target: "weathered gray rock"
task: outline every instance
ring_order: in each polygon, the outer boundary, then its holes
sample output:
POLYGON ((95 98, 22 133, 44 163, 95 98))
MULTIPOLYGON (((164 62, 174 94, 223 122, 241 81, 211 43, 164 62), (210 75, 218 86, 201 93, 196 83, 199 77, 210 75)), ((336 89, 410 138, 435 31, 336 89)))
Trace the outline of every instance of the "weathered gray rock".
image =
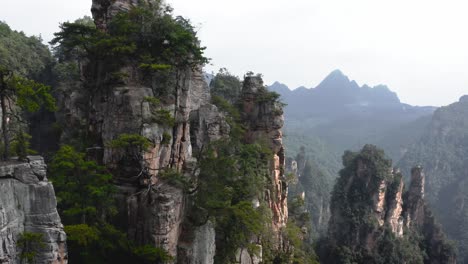
POLYGON ((67 263, 66 237, 56 207, 56 200, 54 190, 52 184, 46 180, 46 166, 42 157, 34 156, 30 156, 28 162, 22 162, 10 161, 0 165, 0 263, 20 263, 20 257, 21 249, 17 245, 18 237, 24 232, 41 233, 42 237, 45 246, 37 252, 35 259, 36 263, 67 263))
POLYGON ((213 223, 209 221, 204 225, 195 228, 197 229, 194 232, 194 237, 193 241, 189 246, 186 253, 183 255, 190 256, 182 262, 179 259, 179 263, 194 264, 214 264, 215 249, 216 251, 215 231, 213 223))

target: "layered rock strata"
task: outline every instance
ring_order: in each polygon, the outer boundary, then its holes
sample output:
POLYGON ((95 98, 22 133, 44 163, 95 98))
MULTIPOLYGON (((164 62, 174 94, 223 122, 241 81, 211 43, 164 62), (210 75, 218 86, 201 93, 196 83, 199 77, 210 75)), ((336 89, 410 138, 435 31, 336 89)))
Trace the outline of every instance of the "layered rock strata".
POLYGON ((0 263, 22 263, 20 256, 24 249, 17 245, 22 233, 33 233, 41 235, 42 246, 33 245, 31 250, 35 252, 34 263, 47 263, 60 264, 67 263, 67 257, 66 238, 60 218, 56 208, 56 199, 53 186, 47 179, 46 174, 46 166, 42 157, 36 156, 29 156, 27 162, 8 161, 0 163, 0 263))

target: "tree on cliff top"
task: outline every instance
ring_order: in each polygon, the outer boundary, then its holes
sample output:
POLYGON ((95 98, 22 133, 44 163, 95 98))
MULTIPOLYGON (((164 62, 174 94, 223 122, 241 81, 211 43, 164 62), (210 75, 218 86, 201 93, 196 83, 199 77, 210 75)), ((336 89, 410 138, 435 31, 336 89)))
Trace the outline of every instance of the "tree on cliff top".
POLYGON ((67 22, 60 25, 61 31, 55 34, 55 38, 50 43, 55 46, 55 52, 64 57, 76 56, 87 57, 92 60, 109 58, 113 60, 136 60, 143 69, 166 69, 165 65, 173 67, 194 67, 198 65, 207 63, 208 59, 203 54, 205 48, 200 46, 194 28, 188 20, 180 16, 174 17, 171 8, 161 9, 161 4, 157 5, 133 7, 130 11, 117 14, 110 22, 106 32, 101 31, 85 19, 80 20, 73 23, 67 22))
MULTIPOLYGON (((20 124, 18 131, 14 131, 13 121, 17 121, 19 123, 23 122, 22 115, 26 112, 37 112, 42 106, 51 111, 55 110, 55 101, 49 91, 51 88, 45 85, 17 75, 7 67, 0 65, 0 95, 1 117, 2 138, 3 148, 3 160, 7 160, 10 155, 10 144, 12 134, 23 134, 20 124)), ((27 151, 21 149, 19 158, 24 159, 27 151)))

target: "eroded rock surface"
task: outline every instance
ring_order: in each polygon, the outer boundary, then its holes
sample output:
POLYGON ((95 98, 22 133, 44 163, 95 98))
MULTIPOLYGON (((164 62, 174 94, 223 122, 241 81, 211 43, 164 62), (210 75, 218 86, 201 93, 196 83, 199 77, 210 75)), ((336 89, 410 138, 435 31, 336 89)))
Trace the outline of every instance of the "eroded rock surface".
POLYGON ((343 163, 345 167, 341 172, 332 197, 331 215, 328 232, 330 247, 334 253, 326 257, 330 263, 342 263, 338 260, 334 260, 338 252, 333 250, 340 246, 351 250, 350 256, 357 258, 364 256, 370 260, 377 256, 389 253, 380 251, 388 242, 385 238, 388 231, 392 232, 394 236, 403 240, 419 238, 415 255, 428 256, 423 263, 456 263, 456 256, 454 251, 449 245, 444 234, 424 201, 424 189, 425 177, 421 167, 412 168, 411 182, 405 194, 402 175, 398 169, 392 169, 391 161, 385 158, 383 151, 371 145, 367 145, 358 153, 346 153, 343 157, 343 163))
POLYGON ((63 229, 59 215, 56 208, 56 198, 52 184, 47 180, 46 173, 46 166, 42 157, 36 156, 29 156, 27 162, 22 162, 12 161, 0 163, 0 263, 20 263, 20 256, 22 249, 17 246, 18 239, 22 233, 27 232, 42 234, 43 248, 37 250, 35 258, 36 263, 47 263, 62 264, 67 262, 66 236, 63 229))

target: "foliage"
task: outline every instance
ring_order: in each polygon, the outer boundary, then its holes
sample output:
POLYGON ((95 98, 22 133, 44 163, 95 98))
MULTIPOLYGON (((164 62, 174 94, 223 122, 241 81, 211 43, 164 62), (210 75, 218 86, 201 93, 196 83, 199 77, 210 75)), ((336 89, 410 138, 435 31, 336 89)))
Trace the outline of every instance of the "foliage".
POLYGON ((108 145, 112 148, 122 149, 126 150, 135 148, 139 150, 144 151, 150 148, 152 144, 148 139, 138 134, 120 134, 117 139, 112 140, 108 145))
POLYGON ((271 158, 271 150, 260 142, 249 144, 243 142, 243 135, 241 128, 239 111, 221 97, 213 96, 219 108, 225 112, 231 125, 231 137, 213 143, 205 148, 200 157, 200 171, 196 201, 197 208, 206 213, 205 219, 212 219, 216 224, 217 237, 221 238, 215 259, 215 263, 231 263, 234 259, 238 248, 254 248, 250 240, 253 235, 266 236, 265 232, 268 221, 266 215, 265 204, 255 209, 252 203, 254 199, 262 200, 263 194, 269 180, 268 162, 271 158), (239 129, 232 129, 236 125, 239 129))
MULTIPOLYGON (((165 109, 161 109, 161 102, 158 98, 154 97, 145 97, 143 101, 149 104, 150 116, 145 118, 144 122, 153 122, 163 126, 172 127, 175 125, 175 119, 170 111, 169 111, 165 109)), ((142 111, 143 113, 143 108, 142 111)))
MULTIPOLYGON (((317 163, 311 156, 316 154, 302 146, 294 159, 297 165, 297 173, 299 177, 291 181, 288 187, 288 205, 290 218, 297 218, 299 223, 307 223, 307 228, 310 229, 306 239, 308 243, 316 239, 326 231, 330 213, 329 209, 330 201, 330 195, 333 185, 333 176, 317 163), (301 195, 304 195, 304 199, 302 199, 301 195)), ((292 159, 288 158, 286 162, 291 163, 292 159)))
POLYGON ((22 249, 21 250, 20 259, 21 261, 26 260, 28 264, 29 263, 33 263, 35 262, 35 258, 38 252, 45 248, 46 245, 43 241, 43 234, 39 233, 25 232, 23 232, 19 237, 17 241, 17 246, 22 249))
POLYGON ((241 91, 242 87, 242 83, 238 77, 233 75, 225 68, 221 68, 211 81, 210 84, 211 92, 212 96, 220 97, 232 104, 236 103, 239 98, 241 91))
MULTIPOLYGON (((10 69, 0 64, 0 97, 2 128, 2 142, 4 147, 3 158, 5 160, 9 158, 10 142, 13 130, 14 120, 17 124, 23 122, 25 112, 37 112, 42 107, 50 111, 55 111, 55 100, 49 92, 50 87, 32 80, 18 76, 10 69)), ((20 134, 20 138, 22 135, 22 130, 16 132, 20 134)), ((20 127, 22 125, 15 124, 20 127)))
POLYGON ((13 72, 19 76, 30 79, 39 80, 43 78, 45 73, 50 67, 53 61, 51 54, 47 46, 42 43, 42 39, 36 36, 28 37, 22 32, 12 31, 8 25, 0 21, 0 66, 8 67, 13 72))
POLYGON ((278 102, 281 96, 276 92, 272 91, 268 91, 265 89, 256 99, 257 102, 278 102))
POLYGON ((163 64, 152 64, 142 63, 141 65, 140 63, 140 68, 147 70, 156 71, 164 70, 168 70, 171 69, 172 66, 171 65, 163 64))
POLYGON ((165 125, 171 127, 173 127, 175 124, 175 119, 172 115, 170 111, 162 109, 158 110, 157 110, 154 115, 155 122, 161 125, 165 125))
POLYGON ((96 162, 84 159, 86 154, 77 152, 70 146, 64 145, 60 149, 53 158, 49 166, 50 176, 55 188, 58 201, 58 208, 66 223, 72 224, 93 224, 104 220, 108 217, 115 215, 116 209, 113 196, 116 190, 112 182, 112 175, 107 172, 105 168, 96 164, 96 162))
MULTIPOLYGON (((49 167, 49 174, 55 188, 58 201, 58 208, 62 218, 68 238, 69 260, 78 263, 130 263, 134 261, 141 263, 165 263, 172 258, 162 249, 147 245, 139 246, 128 240, 127 236, 111 224, 113 217, 116 213, 115 200, 116 189, 112 181, 112 175, 107 172, 104 167, 98 165, 93 161, 86 160, 84 154, 77 152, 70 146, 62 146, 60 150, 55 154, 49 167)), ((137 143, 142 145, 140 140, 123 140, 116 145, 125 147, 137 143)), ((130 136, 125 139, 136 139, 130 136)))
POLYGON ((171 169, 167 169, 169 170, 163 171, 159 174, 160 179, 165 181, 174 186, 183 189, 188 189, 189 185, 189 183, 187 179, 180 173, 175 170, 171 169))
POLYGON ((69 261, 74 261, 78 263, 141 263, 145 264, 166 263, 173 259, 168 253, 162 249, 148 245, 138 246, 128 240, 126 235, 108 223, 102 223, 99 225, 90 226, 86 224, 70 225, 65 225, 65 230, 67 234, 69 250, 69 261))
POLYGON ((425 188, 426 198, 436 217, 442 225, 444 231, 449 237, 457 242, 458 256, 458 262, 468 263, 468 207, 462 205, 468 200, 468 164, 467 160, 468 154, 468 104, 465 100, 460 101, 436 110, 419 141, 409 147, 405 155, 398 165, 404 172, 409 173, 413 165, 421 165, 426 176, 425 188))
POLYGON ((231 136, 236 137, 241 137, 245 132, 244 126, 241 122, 241 116, 239 111, 235 106, 231 104, 226 100, 219 96, 213 95, 211 99, 213 104, 218 107, 219 110, 225 113, 226 113, 226 121, 230 126, 230 130, 231 136))
MULTIPOLYGON (((340 171, 340 175, 333 190, 330 208, 336 208, 341 212, 343 221, 340 225, 341 229, 338 235, 342 234, 346 236, 367 228, 373 229, 374 223, 371 210, 373 202, 372 195, 377 192, 381 181, 384 180, 390 180, 391 161, 385 158, 383 151, 372 145, 366 145, 359 153, 355 153, 348 151, 343 155, 343 164, 345 167, 340 171), (366 168, 365 174, 370 176, 364 177, 355 177, 359 164, 365 164, 366 168), (366 181, 367 177, 373 177, 367 184, 366 181), (346 185, 351 183, 351 186, 346 185), (353 179, 350 183, 351 178, 353 179)), ((341 240, 346 244, 349 240, 345 237, 337 237, 336 239, 341 240)))
MULTIPOLYGON (((422 223, 405 225, 403 232, 404 236, 398 238, 386 221, 383 226, 377 222, 379 217, 384 217, 388 218, 397 194, 400 190, 402 179, 402 175, 398 173, 392 173, 392 162, 385 157, 384 151, 372 145, 365 145, 360 152, 346 151, 343 156, 343 168, 332 193, 331 208, 333 215, 330 220, 330 225, 328 235, 324 240, 319 242, 319 250, 321 257, 321 261, 328 263, 420 263, 429 263, 435 261, 448 264, 455 254, 446 241, 441 230, 437 225, 429 210, 423 206, 424 213, 420 215, 422 223), (385 193, 385 200, 381 216, 375 210, 376 202, 375 198, 383 189, 385 193)), ((406 204, 407 198, 403 198, 403 205, 406 204)), ((405 211, 410 209, 403 207, 403 217, 405 211)))
POLYGON ((73 243, 77 243, 77 245, 85 247, 89 245, 98 241, 99 239, 99 232, 98 228, 94 226, 90 226, 86 224, 77 224, 75 225, 66 225, 65 227, 65 231, 67 235, 68 241, 72 241, 73 243))
POLYGON ((168 69, 172 66, 179 67, 194 67, 208 61, 203 55, 204 48, 200 47, 194 29, 189 20, 179 16, 174 18, 171 9, 155 3, 155 5, 134 7, 127 12, 117 14, 109 23, 107 32, 100 31, 95 26, 88 23, 77 22, 73 23, 64 23, 60 26, 61 31, 56 34, 51 44, 56 45, 55 49, 64 55, 70 57, 85 56, 92 59, 120 58, 122 60, 133 58, 145 58, 143 62, 139 64, 142 68, 153 70, 163 70, 168 69))
POLYGON ((162 137, 161 144, 164 145, 169 145, 172 139, 172 137, 169 133, 165 132, 164 132, 162 137))
POLYGON ((172 257, 165 251, 159 248, 152 246, 148 245, 144 245, 146 246, 136 247, 133 249, 133 253, 136 257, 135 262, 144 264, 163 263, 169 262, 169 261, 173 260, 173 257, 172 257))
POLYGON ((30 148, 30 141, 32 137, 28 134, 20 130, 14 137, 11 146, 11 151, 10 151, 12 155, 16 155, 20 161, 25 161, 28 155, 32 154, 36 154, 36 152, 30 148))
POLYGON ((150 106, 155 107, 159 107, 161 104, 160 100, 158 98, 149 96, 144 98, 144 102, 146 102, 150 104, 150 106))

